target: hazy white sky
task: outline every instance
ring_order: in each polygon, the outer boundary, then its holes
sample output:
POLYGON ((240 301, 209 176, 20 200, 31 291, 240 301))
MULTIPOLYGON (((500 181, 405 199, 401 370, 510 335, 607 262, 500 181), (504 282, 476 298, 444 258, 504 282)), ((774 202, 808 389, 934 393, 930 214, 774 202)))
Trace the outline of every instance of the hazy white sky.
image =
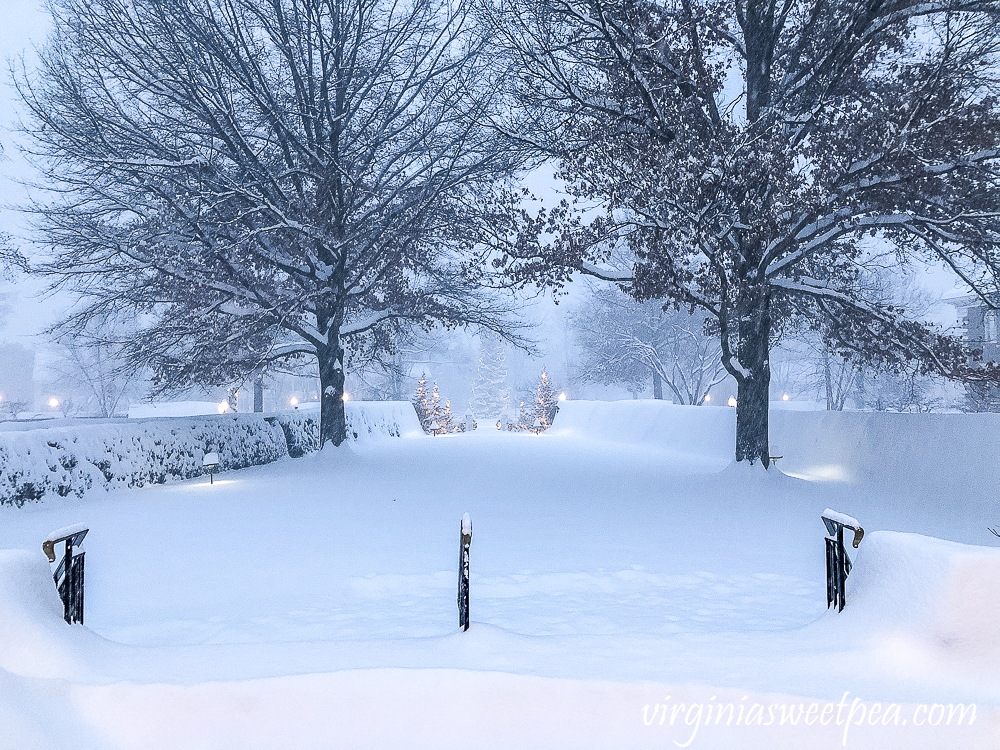
MULTIPOLYGON (((19 181, 31 178, 31 169, 20 156, 17 146, 18 137, 14 130, 19 109, 9 73, 10 64, 16 64, 16 59, 24 52, 29 63, 33 57, 32 44, 42 44, 47 33, 48 17, 42 7, 43 0, 0 0, 3 21, 0 25, 0 51, 4 61, 2 73, 3 84, 0 88, 0 143, 4 149, 0 164, 0 230, 14 236, 16 244, 22 244, 27 234, 27 219, 15 206, 25 203, 27 196, 19 181)), ((58 300, 43 299, 41 293, 43 286, 36 281, 20 278, 14 283, 0 281, 0 339, 25 343, 42 328, 53 321, 61 306, 58 300)))

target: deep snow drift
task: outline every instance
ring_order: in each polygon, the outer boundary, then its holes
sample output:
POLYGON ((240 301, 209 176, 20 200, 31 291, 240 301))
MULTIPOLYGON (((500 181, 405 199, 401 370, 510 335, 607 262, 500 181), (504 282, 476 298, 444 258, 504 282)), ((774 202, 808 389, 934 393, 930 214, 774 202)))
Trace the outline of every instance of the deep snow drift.
POLYGON ((984 463, 941 461, 931 481, 924 462, 939 428, 965 443, 937 447, 946 459, 972 455, 998 432, 1000 421, 955 415, 955 425, 872 414, 833 427, 846 435, 816 434, 823 413, 785 413, 772 418, 784 469, 810 480, 730 466, 733 410, 638 402, 566 402, 551 433, 539 436, 482 430, 463 436, 368 439, 339 450, 220 475, 212 487, 205 480, 0 509, 0 620, 1 748, 49 748, 74 736, 93 748, 477 747, 733 747, 998 747, 1000 688, 1000 558, 985 527, 1000 521, 995 501, 981 491, 995 470, 984 463), (87 542, 87 627, 64 625, 40 544, 52 529, 81 520, 91 527, 87 542), (856 552, 844 613, 826 612, 821 512, 828 506, 857 517, 869 532, 856 552), (467 511, 473 520, 471 630, 457 632, 458 522, 467 511), (714 709, 728 703, 741 721, 715 723, 714 709), (867 458, 898 444, 907 449, 891 462, 867 458), (959 725, 958 703, 977 709, 959 725))

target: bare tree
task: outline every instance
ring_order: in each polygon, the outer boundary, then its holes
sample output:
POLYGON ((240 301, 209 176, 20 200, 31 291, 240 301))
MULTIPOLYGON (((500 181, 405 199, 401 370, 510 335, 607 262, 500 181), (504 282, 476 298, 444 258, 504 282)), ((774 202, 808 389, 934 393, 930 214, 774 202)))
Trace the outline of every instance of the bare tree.
POLYGON ((276 362, 315 357, 321 385, 321 438, 339 445, 346 437, 344 410, 345 350, 391 353, 394 340, 409 326, 476 324, 503 333, 507 307, 480 294, 477 265, 470 260, 482 194, 514 165, 498 135, 479 126, 493 101, 480 38, 472 33, 465 4, 433 0, 52 0, 54 30, 35 74, 22 70, 17 86, 30 114, 31 150, 55 194, 36 210, 53 257, 37 269, 84 296, 89 305, 63 324, 63 331, 83 328, 93 319, 131 315, 143 324, 124 350, 135 367, 151 365, 158 389, 238 382, 276 362))
POLYGON ((710 389, 728 376, 721 362, 721 351, 717 337, 705 334, 706 316, 664 306, 657 302, 639 303, 615 287, 593 288, 581 312, 573 317, 573 326, 584 355, 580 377, 601 382, 646 383, 652 375, 654 398, 663 398, 663 383, 667 386, 677 403, 701 405, 710 389))
POLYGON ((517 282, 559 286, 580 272, 625 283, 638 300, 665 298, 698 307, 717 320, 724 367, 738 383, 736 458, 769 466, 768 413, 771 350, 792 320, 830 318, 829 338, 838 350, 851 350, 867 365, 892 368, 913 360, 918 370, 961 379, 997 379, 997 367, 977 368, 963 342, 870 297, 859 280, 871 257, 870 234, 891 246, 898 260, 932 258, 949 266, 962 281, 996 307, 1000 241, 998 174, 1000 134, 996 68, 1000 5, 996 0, 784 0, 681 0, 620 2, 609 0, 508 0, 484 4, 483 14, 493 22, 498 52, 514 72, 510 96, 522 105, 517 117, 497 125, 559 161, 560 174, 575 202, 529 216, 515 210, 495 239, 504 252, 498 263, 517 282), (620 245, 638 258, 629 274, 617 274, 600 263, 620 245), (518 242, 504 243, 516 229, 518 242))
POLYGON ((105 337, 98 335, 68 337, 57 343, 58 357, 50 366, 56 376, 56 382, 60 389, 75 392, 83 398, 73 400, 78 405, 77 412, 87 411, 106 418, 115 416, 120 406, 137 383, 138 376, 132 369, 123 366, 123 358, 118 348, 105 337))

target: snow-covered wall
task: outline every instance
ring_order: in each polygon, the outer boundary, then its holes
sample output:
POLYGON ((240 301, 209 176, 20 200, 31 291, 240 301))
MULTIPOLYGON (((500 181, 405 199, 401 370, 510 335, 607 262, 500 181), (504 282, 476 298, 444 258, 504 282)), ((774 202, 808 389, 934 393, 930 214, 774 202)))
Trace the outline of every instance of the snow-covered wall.
MULTIPOLYGON (((800 411, 772 408, 769 418, 771 454, 784 457, 776 464, 782 472, 812 480, 855 483, 904 491, 908 487, 955 489, 960 485, 975 492, 992 492, 1000 483, 1000 459, 996 454, 1000 439, 1000 414, 906 414, 879 412, 800 411)), ((702 455, 713 458, 733 458, 735 450, 735 408, 682 406, 654 400, 625 400, 612 402, 562 401, 550 433, 566 434, 702 455)))
POLYGON ((785 456, 778 464, 782 471, 809 479, 871 484, 902 489, 911 486, 957 489, 958 485, 988 492, 1000 483, 1000 464, 997 457, 997 447, 1000 443, 1000 414, 909 414, 878 412, 784 412, 772 410, 770 417, 771 450, 785 456))
POLYGON ((581 401, 566 400, 559 403, 559 409, 549 432, 554 435, 564 434, 630 444, 636 444, 723 459, 732 458, 735 452, 735 410, 730 408, 680 406, 661 400, 581 401))
MULTIPOLYGON (((146 419, 87 424, 72 424, 21 431, 0 431, 0 504, 20 505, 49 495, 80 496, 92 488, 115 489, 197 477, 206 473, 202 464, 206 453, 217 452, 220 458, 219 471, 264 464, 289 456, 297 457, 319 449, 319 410, 302 410, 268 417, 258 414, 232 414, 187 418, 146 419)), ((407 402, 370 402, 347 404, 348 439, 356 442, 422 434, 413 407, 407 402)))

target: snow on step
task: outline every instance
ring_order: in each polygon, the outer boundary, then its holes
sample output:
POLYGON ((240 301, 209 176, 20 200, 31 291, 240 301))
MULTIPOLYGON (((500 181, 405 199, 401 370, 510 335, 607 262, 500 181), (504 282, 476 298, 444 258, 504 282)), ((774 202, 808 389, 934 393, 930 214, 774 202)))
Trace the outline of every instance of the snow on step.
POLYGON ((77 523, 75 524, 65 526, 50 533, 44 541, 49 542, 54 542, 59 539, 63 539, 72 535, 89 529, 86 523, 77 523))
POLYGON ((861 526, 860 522, 853 517, 833 510, 829 508, 826 508, 821 515, 824 517, 837 522, 844 526, 856 528, 860 528, 861 526))

